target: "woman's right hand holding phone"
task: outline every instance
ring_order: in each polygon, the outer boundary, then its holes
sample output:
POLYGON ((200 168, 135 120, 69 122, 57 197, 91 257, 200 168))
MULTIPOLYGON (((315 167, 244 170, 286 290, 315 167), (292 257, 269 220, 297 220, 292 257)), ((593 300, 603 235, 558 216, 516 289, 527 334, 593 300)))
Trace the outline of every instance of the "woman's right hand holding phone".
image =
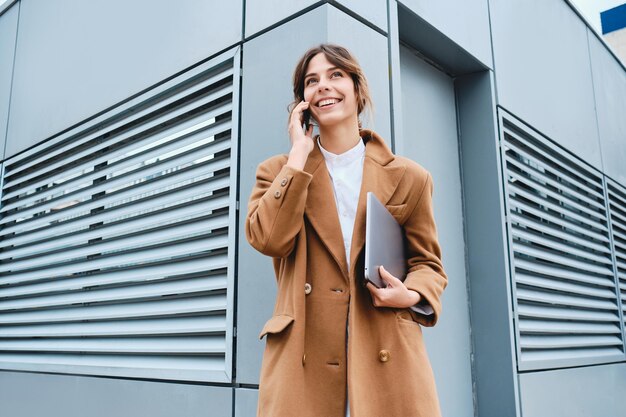
POLYGON ((305 112, 309 110, 310 102, 302 101, 294 107, 291 113, 288 127, 288 131, 292 145, 287 163, 288 166, 302 170, 310 153, 314 149, 314 144, 312 136, 313 130, 313 125, 309 124, 306 132, 303 127, 305 116, 305 112))

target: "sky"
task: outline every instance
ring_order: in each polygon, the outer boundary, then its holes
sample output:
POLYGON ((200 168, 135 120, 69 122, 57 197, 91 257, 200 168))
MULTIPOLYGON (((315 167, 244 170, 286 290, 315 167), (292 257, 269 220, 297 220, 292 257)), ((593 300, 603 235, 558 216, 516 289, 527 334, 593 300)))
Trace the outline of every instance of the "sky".
POLYGON ((626 3, 626 0, 569 0, 581 13, 600 35, 602 34, 600 15, 600 13, 604 11, 620 5, 626 3))

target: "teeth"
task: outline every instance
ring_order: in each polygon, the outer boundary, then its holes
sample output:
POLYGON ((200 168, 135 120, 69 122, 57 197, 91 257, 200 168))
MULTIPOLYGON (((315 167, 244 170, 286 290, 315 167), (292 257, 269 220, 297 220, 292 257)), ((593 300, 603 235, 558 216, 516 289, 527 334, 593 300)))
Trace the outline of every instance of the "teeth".
POLYGON ((318 103, 318 107, 320 107, 331 104, 334 104, 340 101, 337 99, 326 99, 324 100, 323 100, 318 103))

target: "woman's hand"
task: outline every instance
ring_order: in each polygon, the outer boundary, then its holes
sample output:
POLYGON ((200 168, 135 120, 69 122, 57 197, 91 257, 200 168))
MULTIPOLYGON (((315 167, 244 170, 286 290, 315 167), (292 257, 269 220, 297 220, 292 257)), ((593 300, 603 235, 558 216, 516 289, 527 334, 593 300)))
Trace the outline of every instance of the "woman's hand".
POLYGON ((309 123, 309 127, 305 132, 302 126, 304 121, 303 112, 309 109, 310 102, 302 101, 294 107, 291 113, 288 127, 288 131, 292 145, 287 163, 287 165, 298 169, 303 169, 309 154, 314 149, 314 143, 312 137, 313 129, 313 125, 309 123))
POLYGON ((367 283, 367 287, 371 294, 374 307, 384 307, 405 308, 410 307, 420 302, 421 296, 418 292, 408 289, 404 284, 404 283, 385 270, 383 266, 380 266, 379 271, 381 277, 388 287, 383 288, 378 288, 370 282, 367 283))

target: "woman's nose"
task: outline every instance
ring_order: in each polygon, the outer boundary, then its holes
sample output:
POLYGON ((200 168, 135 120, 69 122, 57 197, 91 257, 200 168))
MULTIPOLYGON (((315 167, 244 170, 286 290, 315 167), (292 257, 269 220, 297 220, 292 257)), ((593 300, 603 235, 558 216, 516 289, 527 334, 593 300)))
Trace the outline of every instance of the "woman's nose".
POLYGON ((323 79, 319 79, 321 80, 318 83, 318 91, 326 90, 330 89, 329 88, 327 84, 327 80, 323 79))

